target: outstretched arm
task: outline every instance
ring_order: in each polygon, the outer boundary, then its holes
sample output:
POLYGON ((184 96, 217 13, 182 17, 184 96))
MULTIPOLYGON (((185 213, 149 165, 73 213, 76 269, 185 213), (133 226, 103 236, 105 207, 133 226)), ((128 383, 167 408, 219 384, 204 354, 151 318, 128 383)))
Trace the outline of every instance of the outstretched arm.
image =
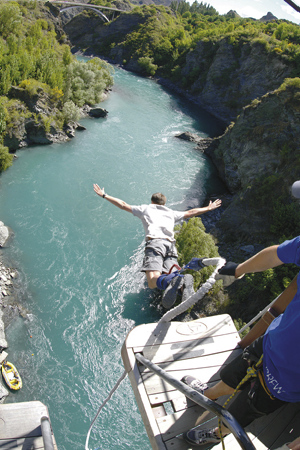
POLYGON ((280 265, 284 263, 278 258, 277 252, 278 245, 274 245, 264 249, 247 260, 242 263, 238 264, 233 262, 227 262, 218 272, 215 279, 219 279, 223 280, 223 285, 226 287, 233 283, 236 279, 244 276, 244 274, 250 273, 261 272, 280 265))
POLYGON ((264 249, 252 257, 237 266, 235 272, 235 277, 238 278, 246 273, 261 272, 268 269, 273 268, 284 263, 277 257, 277 251, 278 245, 274 245, 264 249))
POLYGON ((98 195, 103 198, 104 198, 114 205, 123 210, 128 212, 132 213, 132 209, 131 206, 124 201, 120 199, 113 197, 105 193, 105 191, 103 187, 102 189, 97 185, 99 184, 95 184, 93 185, 95 193, 98 195))
POLYGON ((184 217, 186 219, 200 215, 207 212, 215 209, 221 206, 222 201, 219 199, 218 199, 214 201, 215 202, 210 201, 208 206, 206 207, 199 208, 195 208, 185 212, 184 217))

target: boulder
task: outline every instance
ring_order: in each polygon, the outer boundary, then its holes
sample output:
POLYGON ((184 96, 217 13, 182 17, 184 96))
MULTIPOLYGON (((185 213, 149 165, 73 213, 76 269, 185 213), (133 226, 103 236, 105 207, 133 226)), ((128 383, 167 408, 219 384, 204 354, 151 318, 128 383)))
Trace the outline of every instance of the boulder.
POLYGON ((89 112, 89 116, 95 118, 102 118, 107 116, 108 112, 108 111, 102 108, 98 107, 94 108, 91 108, 89 112))
POLYGON ((189 132, 183 132, 178 135, 174 136, 180 139, 192 142, 199 143, 203 138, 202 139, 199 135, 189 132))
POLYGON ((8 345, 5 336, 4 328, 4 324, 2 319, 3 313, 1 308, 0 310, 0 350, 2 351, 3 349, 8 347, 8 345))
POLYGON ((8 227, 4 225, 4 223, 0 221, 0 247, 4 247, 8 240, 10 236, 9 228, 8 227))

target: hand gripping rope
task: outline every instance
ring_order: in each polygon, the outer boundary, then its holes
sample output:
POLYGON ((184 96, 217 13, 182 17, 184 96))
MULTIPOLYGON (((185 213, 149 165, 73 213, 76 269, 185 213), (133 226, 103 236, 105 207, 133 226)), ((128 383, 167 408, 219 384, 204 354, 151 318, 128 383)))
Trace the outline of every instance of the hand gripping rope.
MULTIPOLYGON (((204 296, 212 287, 216 281, 216 276, 220 268, 226 263, 225 259, 218 257, 213 258, 194 258, 178 272, 181 273, 186 270, 194 270, 198 271, 207 266, 212 265, 216 266, 215 270, 205 282, 199 289, 199 290, 181 304, 165 313, 159 321, 158 324, 164 322, 168 322, 175 318, 178 315, 186 311, 187 310, 204 297, 204 296)), ((88 446, 89 439, 92 428, 100 412, 105 405, 111 398, 113 394, 118 388, 121 383, 125 378, 127 374, 126 369, 122 375, 119 379, 116 384, 110 392, 108 396, 100 406, 89 428, 87 435, 85 446, 85 450, 90 450, 88 446)))

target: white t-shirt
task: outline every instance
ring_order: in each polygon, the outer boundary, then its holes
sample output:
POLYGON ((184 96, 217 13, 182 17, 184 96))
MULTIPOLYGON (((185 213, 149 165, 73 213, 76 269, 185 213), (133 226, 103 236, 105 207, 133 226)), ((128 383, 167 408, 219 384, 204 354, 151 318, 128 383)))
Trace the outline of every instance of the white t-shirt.
POLYGON ((144 227, 146 238, 154 238, 167 239, 173 242, 175 241, 174 234, 174 227, 175 223, 183 219, 185 212, 177 211, 172 210, 164 205, 151 204, 149 205, 132 206, 132 211, 133 215, 141 219, 144 227))

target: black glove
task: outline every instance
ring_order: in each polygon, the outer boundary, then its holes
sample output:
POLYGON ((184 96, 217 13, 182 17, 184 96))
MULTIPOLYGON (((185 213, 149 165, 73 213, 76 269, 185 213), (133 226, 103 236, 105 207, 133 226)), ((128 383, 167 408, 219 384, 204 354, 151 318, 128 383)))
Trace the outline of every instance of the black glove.
POLYGON ((235 276, 235 272, 238 265, 237 263, 232 262, 228 261, 221 269, 219 269, 218 273, 222 275, 230 275, 235 276))
POLYGON ((220 279, 224 281, 223 282, 224 287, 226 287, 230 285, 236 280, 235 276, 235 272, 238 265, 239 264, 237 264, 233 262, 228 262, 220 269, 219 269, 218 273, 215 278, 218 280, 220 279))

